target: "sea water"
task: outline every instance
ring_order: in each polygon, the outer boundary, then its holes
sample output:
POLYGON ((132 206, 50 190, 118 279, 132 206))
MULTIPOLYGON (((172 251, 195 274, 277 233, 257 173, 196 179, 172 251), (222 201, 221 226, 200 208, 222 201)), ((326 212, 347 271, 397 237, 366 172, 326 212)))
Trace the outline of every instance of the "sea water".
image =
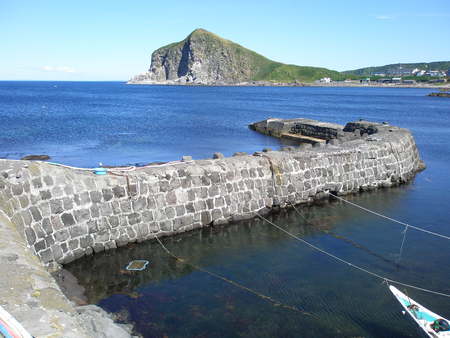
MULTIPOLYGON (((207 158, 217 151, 228 156, 237 151, 255 152, 265 147, 276 149, 281 145, 278 140, 255 133, 247 128, 248 123, 272 117, 289 118, 304 117, 343 124, 361 118, 409 128, 413 133, 427 168, 406 185, 348 197, 354 202, 391 217, 450 236, 448 191, 450 187, 450 99, 425 96, 430 90, 391 88, 168 87, 158 86, 131 86, 120 83, 0 82, 0 157, 15 158, 30 154, 48 154, 57 162, 79 166, 95 166, 100 162, 107 164, 128 164, 175 160, 189 154, 196 158, 207 158)), ((315 251, 263 221, 254 220, 222 227, 209 228, 162 240, 168 249, 185 260, 251 289, 253 293, 173 259, 155 241, 137 244, 82 259, 67 266, 84 288, 87 302, 98 304, 125 322, 133 323, 137 331, 146 337, 410 337, 418 335, 413 322, 401 314, 401 308, 382 281, 315 251), (134 259, 144 259, 150 262, 146 270, 131 273, 124 268, 134 259), (268 296, 284 305, 294 307, 300 311, 277 305, 255 294, 268 296)), ((400 255, 404 227, 342 203, 334 202, 300 209, 271 216, 272 221, 320 248, 380 275, 441 292, 450 293, 449 241, 409 229, 400 255)), ((409 289, 408 295, 442 316, 450 318, 450 299, 409 289)))

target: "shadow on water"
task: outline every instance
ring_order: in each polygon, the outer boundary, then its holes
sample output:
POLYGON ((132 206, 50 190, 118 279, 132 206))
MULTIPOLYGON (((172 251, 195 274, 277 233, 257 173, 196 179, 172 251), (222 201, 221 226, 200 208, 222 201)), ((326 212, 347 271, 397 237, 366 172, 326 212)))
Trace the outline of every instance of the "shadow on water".
MULTIPOLYGON (((256 219, 226 226, 206 228, 162 240, 165 246, 176 255, 194 264, 288 305, 304 309, 314 315, 309 316, 280 307, 170 257, 156 241, 137 244, 85 258, 66 266, 82 286, 88 303, 95 303, 135 324, 137 331, 148 337, 160 336, 179 337, 183 336, 210 337, 244 336, 249 337, 350 336, 403 337, 413 336, 415 326, 401 316, 399 307, 381 281, 338 263, 296 241, 262 220, 256 219), (130 261, 135 259, 145 259, 150 261, 148 268, 140 272, 130 272, 124 269, 130 261)), ((390 278, 441 290, 450 269, 436 273, 438 262, 425 264, 409 242, 417 244, 417 234, 411 234, 407 243, 409 250, 404 257, 397 257, 402 228, 362 212, 341 202, 332 201, 299 209, 303 218, 293 209, 267 216, 274 222, 294 234, 338 256, 390 278), (425 274, 434 270, 432 282, 425 274)), ((402 208, 404 198, 414 187, 410 185, 391 189, 349 196, 352 201, 388 213, 402 208)), ((426 251, 434 256, 446 242, 426 251)), ((436 309, 444 309, 445 303, 432 298, 436 309)), ((420 301, 429 302, 427 295, 412 293, 420 301)))

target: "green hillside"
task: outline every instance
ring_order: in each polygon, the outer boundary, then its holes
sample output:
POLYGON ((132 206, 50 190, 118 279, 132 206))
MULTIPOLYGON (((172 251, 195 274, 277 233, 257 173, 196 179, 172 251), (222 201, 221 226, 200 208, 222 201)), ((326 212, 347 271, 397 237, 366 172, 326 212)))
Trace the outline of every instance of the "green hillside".
POLYGON ((343 71, 344 74, 352 74, 360 76, 369 76, 375 73, 391 73, 402 69, 405 70, 412 70, 416 68, 423 70, 446 70, 450 69, 450 61, 437 61, 439 62, 421 63, 403 63, 391 64, 382 66, 374 67, 367 67, 354 70, 343 71))

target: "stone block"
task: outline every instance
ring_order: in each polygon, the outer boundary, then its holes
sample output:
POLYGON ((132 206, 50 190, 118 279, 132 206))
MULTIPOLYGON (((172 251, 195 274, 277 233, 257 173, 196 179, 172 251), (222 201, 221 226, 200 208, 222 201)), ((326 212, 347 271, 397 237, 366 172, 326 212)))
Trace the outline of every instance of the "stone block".
POLYGON ((87 221, 90 219, 90 213, 89 209, 79 209, 73 211, 76 221, 79 223, 87 221))
POLYGON ((62 224, 63 222, 64 226, 71 226, 75 224, 75 220, 72 214, 70 213, 63 213, 61 216, 62 224))
POLYGON ((98 224, 97 220, 91 220, 86 223, 88 228, 88 233, 90 234, 94 233, 98 231, 98 224))
POLYGON ((32 179, 32 184, 33 188, 38 189, 42 188, 43 186, 42 181, 40 177, 39 177, 32 179))
POLYGON ((153 221, 154 219, 153 214, 150 210, 146 210, 142 212, 142 221, 144 222, 148 222, 146 223, 153 221))
POLYGON ((131 202, 130 200, 124 200, 120 201, 120 208, 123 214, 124 213, 130 213, 132 211, 132 207, 131 202))
POLYGON ((34 220, 34 221, 38 222, 42 220, 42 216, 40 210, 35 206, 31 206, 30 209, 31 214, 34 220))
POLYGON ((89 193, 92 203, 101 203, 102 201, 102 193, 98 191, 92 191, 89 193))
POLYGON ((129 195, 132 196, 136 196, 138 192, 137 189, 137 185, 135 184, 130 184, 128 188, 129 195))
POLYGON ((166 231, 171 232, 173 230, 172 227, 172 222, 171 220, 168 220, 160 222, 160 228, 162 231, 166 231))
POLYGON ((214 204, 216 208, 224 207, 223 206, 225 205, 225 201, 223 197, 217 197, 216 199, 215 197, 214 204))
POLYGON ((93 245, 93 249, 95 253, 99 253, 100 252, 105 251, 105 247, 104 247, 103 243, 96 243, 93 245))
POLYGON ((50 248, 47 249, 40 252, 39 253, 40 258, 43 263, 45 264, 51 262, 49 261, 53 261, 53 256, 52 252, 50 248))
POLYGON ((159 191, 162 192, 167 192, 169 190, 170 186, 169 181, 165 180, 161 180, 159 183, 159 191))
POLYGON ((208 196, 210 197, 214 197, 220 194, 220 190, 218 185, 212 185, 208 190, 208 196))
POLYGON ((63 205, 63 201, 61 199, 57 199, 49 201, 50 205, 51 214, 60 214, 64 212, 65 211, 63 205))
POLYGON ((137 236, 137 234, 135 230, 133 228, 129 227, 127 229, 126 227, 126 232, 129 237, 131 240, 135 240, 137 236))
POLYGON ((140 238, 144 238, 148 236, 149 232, 149 229, 148 224, 142 223, 140 224, 138 224, 137 231, 139 235, 140 238))
POLYGON ((169 191, 166 195, 166 200, 169 205, 172 205, 177 204, 177 197, 175 191, 169 191))
POLYGON ((200 178, 201 180, 201 184, 204 186, 210 186, 211 184, 211 179, 209 177, 205 176, 201 176, 200 178))
POLYGON ((63 196, 64 194, 63 189, 61 187, 57 186, 55 186, 51 191, 51 193, 53 197, 54 198, 58 198, 63 196))
POLYGON ((90 209, 90 214, 92 218, 96 218, 100 217, 100 210, 98 206, 96 205, 92 205, 90 209))
POLYGON ((182 216, 184 215, 186 210, 185 209, 184 205, 179 205, 177 206, 176 207, 176 215, 178 216, 182 216))
POLYGON ((208 209, 214 209, 214 200, 215 199, 211 198, 206 200, 206 204, 208 209))
POLYGON ((63 198, 63 208, 67 211, 71 211, 69 210, 73 209, 73 202, 71 198, 67 197, 63 198))
POLYGON ((12 193, 14 196, 18 196, 22 194, 23 192, 23 186, 20 184, 14 184, 12 185, 11 186, 12 193))
POLYGON ((35 244, 36 240, 36 235, 33 229, 29 227, 26 227, 25 230, 25 234, 27 241, 27 242, 29 246, 33 246, 35 244))
POLYGON ((186 212, 190 213, 194 213, 195 211, 194 204, 191 202, 190 202, 186 204, 185 209, 186 207, 186 212))
POLYGON ((58 231, 54 233, 54 237, 57 242, 65 242, 70 237, 69 232, 69 231, 64 229, 59 231, 58 231))
POLYGON ((117 201, 114 201, 110 202, 112 210, 114 215, 118 215, 122 213, 121 209, 120 208, 120 203, 117 201))
POLYGON ((118 216, 110 216, 109 218, 109 222, 112 228, 118 227, 120 223, 120 220, 118 216))
POLYGON ((169 183, 169 190, 173 190, 177 189, 181 187, 181 180, 178 178, 172 178, 169 183))
POLYGON ((214 209, 213 211, 212 209, 211 216, 213 221, 222 217, 223 213, 222 215, 222 210, 220 209, 214 209))
POLYGON ((49 218, 44 218, 42 222, 42 228, 47 235, 53 233, 53 229, 51 221, 49 218))
POLYGON ((207 205, 205 201, 201 200, 198 201, 194 203, 195 211, 198 212, 206 209, 207 207, 207 205))
POLYGON ((55 244, 55 241, 53 235, 49 235, 44 238, 44 239, 46 243, 46 246, 49 247, 55 244))
POLYGON ((79 194, 79 205, 83 205, 90 204, 91 202, 89 194, 90 193, 86 191, 79 194))
POLYGON ((127 215, 128 221, 128 223, 131 225, 136 224, 141 222, 141 217, 139 213, 134 213, 127 215))
POLYGON ((79 248, 76 249, 72 251, 73 256, 73 260, 76 260, 84 256, 85 255, 85 251, 83 249, 79 248))
MULTIPOLYGON (((113 215, 112 207, 110 203, 102 203, 104 204, 100 204, 100 212, 101 216, 109 216, 113 215)), ((129 202, 128 200, 128 204, 129 206, 129 202)))
POLYGON ((104 245, 106 250, 115 249, 117 248, 116 241, 114 240, 113 240, 106 242, 104 245))
POLYGON ((37 241, 34 245, 35 252, 39 252, 47 248, 46 243, 44 239, 40 239, 42 240, 37 241))
POLYGON ((53 258, 53 260, 57 261, 58 262, 62 259, 64 254, 62 248, 58 245, 53 245, 50 247, 53 258))
POLYGON ((147 199, 144 197, 140 197, 137 199, 132 201, 133 210, 136 212, 143 210, 147 207, 147 199))
POLYGON ((174 207, 166 207, 165 210, 165 214, 167 218, 171 219, 175 217, 176 213, 176 212, 174 207))
POLYGON ((68 244, 69 244, 69 248, 72 252, 78 248, 79 248, 79 239, 73 239, 71 240, 70 240, 68 244))
POLYGON ((93 245, 95 243, 90 235, 88 235, 80 238, 80 247, 84 249, 85 249, 93 245))
POLYGON ((54 183, 54 181, 52 177, 47 175, 48 176, 44 176, 43 179, 43 180, 47 187, 48 186, 52 186, 54 183))
POLYGON ((192 183, 192 180, 188 177, 181 179, 181 185, 183 189, 187 189, 187 188, 191 187, 192 183))
POLYGON ((94 239, 94 242, 105 242, 109 240, 110 239, 110 235, 108 231, 109 230, 103 230, 93 234, 92 235, 94 239))
POLYGON ((124 188, 120 186, 114 186, 112 190, 115 197, 116 198, 121 198, 126 196, 126 192, 124 188))
POLYGON ((208 211, 204 211, 202 212, 201 213, 201 222, 203 225, 207 225, 212 222, 212 217, 210 212, 208 211))
POLYGON ((114 197, 114 193, 113 193, 112 189, 102 189, 102 193, 104 201, 108 202, 109 201, 114 197))
POLYGON ((195 201, 196 197, 194 189, 190 189, 189 191, 188 189, 188 201, 195 201))
POLYGON ((88 232, 88 226, 85 224, 78 224, 69 228, 70 236, 73 238, 79 237, 87 234, 88 232))
POLYGON ((156 233, 160 231, 160 229, 157 223, 155 222, 153 222, 148 224, 149 228, 149 231, 152 233, 156 233))

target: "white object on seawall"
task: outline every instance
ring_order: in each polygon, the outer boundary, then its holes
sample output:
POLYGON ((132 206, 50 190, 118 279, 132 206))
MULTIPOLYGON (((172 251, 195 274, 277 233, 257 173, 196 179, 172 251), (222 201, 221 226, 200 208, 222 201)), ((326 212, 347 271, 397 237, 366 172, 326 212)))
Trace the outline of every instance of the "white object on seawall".
POLYGON ((14 317, 10 314, 2 307, 0 305, 0 335, 9 338, 9 337, 20 338, 33 338, 14 317))

